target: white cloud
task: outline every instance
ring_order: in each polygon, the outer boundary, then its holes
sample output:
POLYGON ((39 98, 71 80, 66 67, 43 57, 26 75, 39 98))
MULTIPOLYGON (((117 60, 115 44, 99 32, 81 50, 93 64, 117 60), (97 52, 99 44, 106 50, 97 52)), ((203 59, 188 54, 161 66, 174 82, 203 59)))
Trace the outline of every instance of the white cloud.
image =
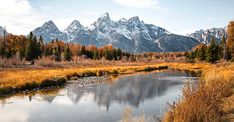
POLYGON ((0 8, 0 26, 6 26, 7 31, 14 34, 27 34, 38 25, 40 25, 42 21, 44 18, 38 14, 35 10, 33 10, 31 5, 29 2, 29 0, 3 0, 5 1, 1 1, 0 8))
POLYGON ((167 9, 163 8, 162 9, 159 5, 159 1, 157 0, 112 0, 115 2, 121 5, 130 7, 139 8, 145 8, 156 9, 164 11, 168 11, 167 9))

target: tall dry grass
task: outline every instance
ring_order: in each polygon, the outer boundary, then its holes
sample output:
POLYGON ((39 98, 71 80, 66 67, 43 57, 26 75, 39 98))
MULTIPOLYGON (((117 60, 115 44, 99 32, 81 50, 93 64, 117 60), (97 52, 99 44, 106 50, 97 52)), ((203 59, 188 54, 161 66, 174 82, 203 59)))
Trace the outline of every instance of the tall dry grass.
POLYGON ((217 66, 213 65, 208 68, 204 69, 203 70, 203 74, 200 81, 199 81, 198 85, 186 84, 183 89, 182 92, 182 96, 181 100, 169 106, 169 110, 165 115, 163 119, 164 122, 212 122, 229 121, 233 121, 229 118, 227 118, 228 114, 234 109, 232 108, 229 109, 230 111, 222 109, 226 106, 225 105, 224 103, 229 96, 233 95, 234 81, 234 65, 232 64, 226 64, 228 65, 223 65, 217 66))
POLYGON ((128 107, 126 107, 125 109, 124 107, 122 118, 122 122, 145 122, 145 120, 146 122, 145 117, 143 113, 140 117, 133 117, 132 114, 132 108, 128 107))
POLYGON ((129 66, 106 66, 86 67, 75 67, 65 68, 45 69, 18 69, 12 70, 0 71, 0 88, 9 87, 14 88, 21 87, 27 84, 28 83, 34 83, 39 84, 44 81, 48 79, 61 78, 66 78, 71 75, 76 74, 80 74, 78 75, 85 76, 91 74, 96 75, 100 75, 100 72, 105 72, 109 74, 114 74, 118 73, 121 74, 125 74, 148 70, 150 66, 153 69, 161 68, 159 67, 164 65, 160 64, 157 64, 155 65, 149 65, 129 66))

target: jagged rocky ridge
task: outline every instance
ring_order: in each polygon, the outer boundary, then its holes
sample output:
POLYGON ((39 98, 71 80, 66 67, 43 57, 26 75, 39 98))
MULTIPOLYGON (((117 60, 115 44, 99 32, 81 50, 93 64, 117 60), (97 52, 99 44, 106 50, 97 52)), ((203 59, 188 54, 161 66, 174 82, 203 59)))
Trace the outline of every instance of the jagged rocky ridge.
POLYGON ((168 52, 187 51, 199 43, 196 39, 179 35, 173 34, 169 32, 163 28, 155 26, 156 25, 148 24, 144 23, 144 21, 140 21, 139 17, 133 17, 127 20, 128 19, 123 18, 117 21, 111 20, 109 14, 105 13, 89 26, 85 27, 81 25, 79 21, 75 20, 62 32, 56 26, 52 21, 47 22, 43 25, 33 30, 33 33, 38 36, 42 35, 45 41, 50 41, 57 38, 69 42, 78 43, 84 45, 95 45, 99 47, 106 45, 112 45, 115 47, 120 48, 128 52, 134 53, 151 52, 168 52))
POLYGON ((226 27, 222 28, 213 28, 205 30, 200 30, 190 34, 188 34, 188 36, 197 40, 201 43, 205 44, 209 44, 213 36, 214 38, 215 36, 216 41, 219 43, 221 40, 223 36, 227 36, 226 27))

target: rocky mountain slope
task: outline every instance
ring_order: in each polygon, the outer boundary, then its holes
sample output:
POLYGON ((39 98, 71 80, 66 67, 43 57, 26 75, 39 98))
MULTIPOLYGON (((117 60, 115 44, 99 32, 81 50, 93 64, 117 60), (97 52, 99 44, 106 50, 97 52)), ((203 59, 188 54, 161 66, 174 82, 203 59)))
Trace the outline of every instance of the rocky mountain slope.
POLYGON ((187 51, 191 49, 191 48, 199 43, 198 41, 192 38, 173 34, 162 28, 151 24, 147 24, 140 20, 139 17, 133 17, 127 20, 128 19, 123 18, 117 21, 112 21, 108 13, 105 13, 89 26, 85 27, 81 25, 79 21, 75 20, 63 31, 60 31, 52 21, 47 22, 43 25, 32 31, 38 36, 42 35, 45 41, 50 41, 57 38, 69 42, 78 43, 84 45, 95 45, 99 47, 109 44, 122 49, 128 52, 134 53, 149 52, 166 52, 175 51, 173 52, 182 51, 187 51))
POLYGON ((39 27, 34 30, 33 31, 33 32, 37 37, 42 36, 45 41, 47 42, 53 40, 55 40, 57 38, 61 40, 62 40, 66 41, 67 39, 66 35, 58 29, 56 25, 55 25, 53 21, 49 20, 51 21, 49 21, 45 23, 40 27, 39 27))
POLYGON ((214 36, 217 42, 219 43, 221 41, 222 37, 227 35, 226 31, 226 27, 222 28, 213 28, 205 30, 200 30, 195 32, 191 34, 188 34, 188 36, 197 40, 201 43, 205 44, 209 44, 209 43, 213 36, 214 36))

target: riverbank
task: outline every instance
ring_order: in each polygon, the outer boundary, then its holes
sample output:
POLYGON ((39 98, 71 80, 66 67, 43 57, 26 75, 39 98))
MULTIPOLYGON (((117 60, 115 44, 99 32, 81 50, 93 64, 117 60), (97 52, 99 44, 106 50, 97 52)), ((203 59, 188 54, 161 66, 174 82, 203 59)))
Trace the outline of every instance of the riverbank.
MULTIPOLYGON (((193 86, 190 84, 185 85, 182 91, 182 97, 179 101, 174 104, 169 106, 169 111, 165 115, 163 119, 164 122, 177 122, 200 121, 212 121, 216 122, 221 121, 234 121, 234 102, 233 104, 234 96, 234 63, 225 63, 223 64, 209 65, 205 65, 201 68, 202 72, 202 75, 200 79, 199 83, 197 87, 193 86)), ((181 66, 180 64, 176 66, 181 66)))
POLYGON ((163 121, 204 121, 202 120, 211 121, 225 121, 232 120, 234 115, 233 110, 234 110, 234 106, 233 102, 234 98, 234 63, 220 63, 216 64, 198 63, 193 64, 189 63, 165 63, 149 64, 141 63, 139 64, 129 65, 125 65, 117 66, 119 65, 109 66, 95 66, 73 67, 49 69, 32 69, 34 68, 26 69, 22 68, 18 69, 12 69, 8 70, 0 71, 0 96, 7 95, 23 91, 37 90, 57 86, 62 86, 66 84, 68 80, 77 79, 82 77, 95 76, 109 75, 126 74, 130 74, 138 72, 158 70, 165 69, 175 69, 202 72, 201 77, 199 84, 197 88, 188 84, 184 87, 182 99, 178 102, 170 106, 169 111, 164 115, 163 121))
POLYGON ((110 75, 125 74, 129 74, 137 72, 148 71, 167 69, 168 67, 167 65, 163 64, 146 65, 138 64, 140 65, 130 66, 110 66, 88 67, 74 67, 50 69, 23 69, 25 68, 7 70, 3 71, 0 72, 0 96, 8 95, 11 94, 27 90, 37 90, 49 87, 60 86, 61 86, 65 85, 67 81, 74 79, 76 79, 82 77, 95 76, 110 75))
POLYGON ((209 67, 211 65, 202 63, 201 64, 179 63, 148 63, 150 64, 142 63, 123 63, 119 64, 105 65, 95 66, 91 65, 85 66, 75 66, 57 67, 52 68, 52 67, 47 68, 33 67, 31 66, 23 68, 6 68, 1 70, 0 73, 0 96, 8 95, 11 94, 23 91, 37 90, 49 87, 62 86, 68 81, 74 79, 81 78, 79 77, 96 76, 106 75, 127 74, 131 74, 136 72, 149 71, 165 69, 169 68, 176 69, 192 71, 201 71, 201 69, 205 67, 209 67))

